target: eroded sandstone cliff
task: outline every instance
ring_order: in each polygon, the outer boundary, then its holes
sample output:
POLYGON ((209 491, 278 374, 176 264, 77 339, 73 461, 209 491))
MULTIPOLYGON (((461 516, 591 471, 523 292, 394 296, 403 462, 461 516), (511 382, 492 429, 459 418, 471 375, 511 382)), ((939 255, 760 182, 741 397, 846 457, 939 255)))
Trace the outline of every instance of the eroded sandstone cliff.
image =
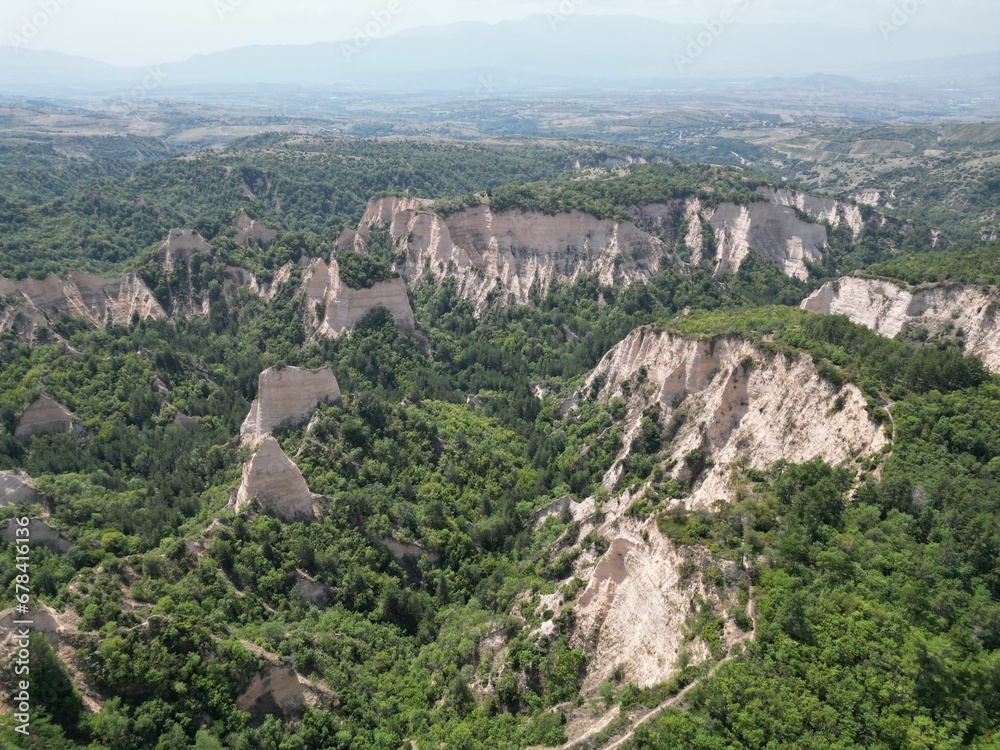
POLYGON ((278 231, 270 228, 251 218, 245 212, 238 217, 235 223, 235 227, 237 230, 235 237, 236 244, 246 245, 252 240, 261 245, 267 246, 275 242, 279 235, 278 231))
MULTIPOLYGON (((607 354, 588 380, 585 390, 596 381, 603 384, 599 397, 607 399, 623 395, 625 383, 635 384, 627 401, 625 451, 638 433, 643 412, 653 403, 659 408, 661 424, 668 424, 675 416, 684 421, 669 449, 674 477, 685 480, 690 469, 683 457, 698 449, 711 463, 697 483, 688 505, 701 508, 731 496, 728 485, 732 464, 741 458, 754 468, 764 469, 782 458, 793 463, 821 459, 834 466, 845 466, 881 450, 887 441, 883 428, 866 412, 866 399, 853 384, 837 388, 823 380, 809 357, 772 354, 743 339, 692 340, 648 327, 638 330, 607 354)), ((620 465, 610 471, 606 481, 613 485, 621 472, 620 465)))
POLYGON ((405 285, 399 277, 379 282, 367 289, 352 289, 341 280, 338 262, 332 257, 329 264, 321 260, 313 262, 304 275, 302 289, 308 304, 306 314, 311 328, 321 337, 336 338, 350 332, 360 320, 376 309, 383 308, 389 311, 400 329, 413 330, 416 324, 405 285))
POLYGON ((42 395, 33 402, 22 414, 15 431, 15 437, 21 440, 29 440, 33 435, 67 433, 73 431, 75 427, 73 416, 70 411, 47 396, 42 395))
POLYGON ((35 489, 33 481, 26 473, 19 471, 0 471, 0 507, 5 507, 22 501, 33 502, 40 500, 40 496, 35 489))
POLYGON ((311 371, 293 367, 286 367, 281 369, 272 368, 261 373, 258 382, 258 394, 241 429, 241 440, 244 446, 254 447, 275 429, 306 421, 320 403, 339 400, 341 396, 339 385, 331 370, 327 368, 311 371))
POLYGON ((488 200, 444 217, 432 212, 433 203, 409 198, 384 198, 371 201, 357 231, 343 233, 337 246, 365 253, 367 240, 374 229, 387 226, 398 251, 406 258, 399 269, 409 285, 418 284, 429 271, 439 280, 452 277, 457 283, 459 297, 472 301, 479 315, 491 305, 529 304, 539 296, 544 296, 552 285, 571 283, 581 275, 596 275, 603 284, 623 286, 648 280, 667 264, 684 273, 689 266, 674 252, 682 239, 695 265, 705 260, 714 261, 717 273, 737 271, 748 254, 754 253, 777 265, 786 275, 801 279, 809 278, 808 263, 819 263, 830 248, 826 225, 849 228, 856 237, 865 225, 860 209, 855 205, 781 189, 760 189, 765 200, 742 205, 724 202, 712 208, 693 198, 627 208, 631 221, 604 219, 576 211, 554 215, 517 211, 494 212, 488 200), (706 244, 706 234, 715 241, 706 244))
POLYGON ((273 505, 279 517, 289 522, 314 518, 314 503, 319 497, 310 492, 303 476, 295 463, 287 457, 274 437, 267 437, 253 456, 244 466, 242 480, 234 500, 236 512, 244 511, 254 500, 273 505))
POLYGON ((410 199, 389 198, 373 201, 362 221, 358 236, 362 241, 367 230, 387 222, 398 249, 405 254, 404 276, 410 284, 418 283, 428 270, 440 278, 456 278, 459 295, 473 302, 479 315, 494 301, 504 304, 530 304, 533 293, 543 296, 554 282, 569 283, 584 274, 596 274, 604 284, 626 285, 651 278, 665 262, 679 264, 669 247, 660 239, 638 228, 634 223, 599 218, 578 212, 550 216, 539 213, 506 212, 494 214, 486 203, 443 217, 423 210, 420 202, 410 199))
POLYGON ((14 327, 22 331, 26 328, 32 332, 49 317, 65 313, 75 317, 83 317, 96 327, 115 325, 128 326, 136 316, 141 319, 164 319, 166 314, 152 292, 137 274, 131 273, 121 277, 109 278, 73 271, 64 280, 52 273, 44 280, 29 279, 16 283, 0 280, 0 297, 8 299, 7 304, 0 305, 0 320, 0 329, 14 327))
POLYGON ((572 642, 588 654, 587 674, 583 688, 585 692, 593 691, 619 671, 625 682, 647 687, 664 682, 678 672, 678 662, 683 658, 696 664, 710 657, 709 648, 701 640, 689 640, 689 621, 698 601, 709 603, 725 614, 720 646, 726 649, 745 636, 726 613, 737 603, 734 592, 725 593, 705 575, 705 570, 716 565, 719 569, 734 568, 728 575, 734 580, 746 577, 735 566, 712 558, 705 550, 682 550, 659 532, 654 522, 642 525, 622 524, 617 530, 605 529, 610 542, 609 549, 592 568, 581 571, 589 583, 574 608, 576 624, 572 642))
POLYGON ((924 328, 931 337, 944 333, 958 336, 964 343, 964 352, 981 357, 986 366, 995 372, 1000 372, 1000 290, 968 285, 936 285, 912 290, 903 285, 885 280, 848 277, 824 285, 801 304, 803 309, 823 315, 842 315, 887 337, 893 338, 908 328, 924 328))

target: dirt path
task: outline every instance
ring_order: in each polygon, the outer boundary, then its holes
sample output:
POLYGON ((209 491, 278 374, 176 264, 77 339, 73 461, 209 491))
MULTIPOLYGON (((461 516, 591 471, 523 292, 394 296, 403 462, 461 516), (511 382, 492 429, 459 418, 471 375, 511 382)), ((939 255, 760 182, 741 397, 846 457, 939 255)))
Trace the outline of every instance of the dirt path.
POLYGON ((570 750, 573 748, 577 748, 580 743, 582 743, 601 732, 618 718, 620 714, 620 706, 615 706, 612 710, 590 729, 586 733, 562 746, 563 750, 570 750))

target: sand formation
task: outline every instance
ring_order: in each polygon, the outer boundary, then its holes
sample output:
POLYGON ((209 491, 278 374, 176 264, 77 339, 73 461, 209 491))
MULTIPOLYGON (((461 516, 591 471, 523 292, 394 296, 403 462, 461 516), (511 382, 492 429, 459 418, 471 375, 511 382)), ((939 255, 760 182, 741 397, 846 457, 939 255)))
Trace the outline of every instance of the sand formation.
MULTIPOLYGON (((606 400, 622 395, 625 382, 636 384, 627 402, 625 452, 638 434, 643 413, 652 403, 659 407, 661 425, 683 415, 684 420, 669 451, 677 464, 672 473, 679 479, 686 479, 689 469, 683 458, 692 451, 700 450, 715 464, 706 470, 688 502, 690 506, 707 507, 720 498, 729 498, 730 466, 739 459, 747 460, 752 468, 764 469, 781 459, 798 463, 821 459, 833 466, 845 466, 881 450, 887 441, 883 428, 866 412, 866 398, 852 383, 838 388, 821 378, 810 357, 803 355, 787 356, 768 353, 749 341, 734 337, 698 341, 648 327, 637 330, 607 354, 583 387, 585 393, 595 381, 604 383, 599 396, 606 400)), ((612 486, 622 471, 619 465, 605 479, 612 486)))
POLYGON ((979 286, 946 284, 927 286, 912 290, 900 283, 879 279, 848 277, 824 285, 801 304, 803 309, 823 315, 842 315, 889 338, 893 338, 907 329, 924 328, 930 337, 945 333, 955 335, 961 333, 965 353, 979 356, 992 371, 1000 373, 1000 289, 979 286))
POLYGON ((29 502, 35 502, 41 499, 34 487, 33 480, 25 473, 21 471, 0 471, 0 507, 5 507, 22 501, 29 502))
POLYGON ((246 446, 255 447, 273 430, 307 421, 320 403, 340 401, 341 393, 336 378, 328 367, 313 371, 292 367, 286 367, 281 369, 271 368, 260 374, 258 384, 258 394, 241 429, 241 441, 246 446))
POLYGON ((375 310, 383 308, 391 313, 397 325, 404 330, 414 330, 415 321, 406 288, 402 280, 398 278, 378 282, 368 289, 352 289, 341 280, 338 262, 332 257, 329 264, 321 260, 313 262, 304 277, 302 286, 307 302, 307 312, 312 328, 320 337, 335 338, 347 334, 366 316, 375 310))
POLYGON ((279 517, 289 522, 314 518, 314 503, 320 497, 311 493, 298 467, 285 454, 274 437, 267 437, 250 460, 244 466, 242 480, 234 499, 235 511, 240 512, 248 508, 254 500, 274 506, 279 517))
POLYGON ((46 395, 42 395, 37 398, 22 414, 15 431, 15 437, 21 440, 29 440, 36 435, 67 433, 77 431, 77 426, 70 411, 46 395))

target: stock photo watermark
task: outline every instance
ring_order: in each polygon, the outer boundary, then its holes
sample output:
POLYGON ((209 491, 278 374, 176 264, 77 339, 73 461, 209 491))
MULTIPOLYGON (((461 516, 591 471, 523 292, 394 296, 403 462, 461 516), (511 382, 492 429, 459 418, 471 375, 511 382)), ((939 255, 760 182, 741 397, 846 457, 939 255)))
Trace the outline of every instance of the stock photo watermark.
POLYGON ((547 19, 551 27, 554 28, 563 23, 573 16, 577 14, 586 2, 586 0, 559 0, 554 8, 549 10, 547 14, 547 19))
POLYGON ((879 29, 884 39, 888 40, 895 34, 901 31, 920 10, 927 4, 928 0, 905 0, 894 5, 890 17, 879 22, 879 29))
POLYGON ((18 33, 12 32, 8 33, 8 44, 16 51, 26 46, 40 35, 43 30, 59 15, 63 8, 69 4, 72 0, 40 0, 37 5, 37 10, 30 15, 24 17, 18 33))
POLYGON ((214 0, 213 4, 216 12, 220 20, 224 20, 227 15, 235 11, 243 5, 246 0, 214 0))
POLYGON ((682 73, 704 55, 724 34, 728 27, 736 22, 738 13, 750 7, 752 0, 733 0, 732 7, 722 10, 718 17, 705 24, 704 29, 696 35, 688 38, 688 43, 683 52, 674 53, 674 61, 678 71, 682 73))
POLYGON ((347 62, 351 62, 374 42, 384 36, 398 16, 403 12, 404 8, 402 0, 391 0, 384 8, 371 12, 372 19, 362 26, 357 27, 351 40, 341 44, 341 50, 347 62))
POLYGON ((31 715, 30 640, 34 621, 29 618, 31 589, 30 544, 30 518, 18 518, 15 522, 14 552, 15 556, 14 597, 16 604, 14 610, 16 614, 12 623, 13 629, 13 641, 15 648, 12 658, 12 671, 15 677, 14 692, 12 696, 14 724, 14 731, 28 737, 30 733, 31 715))

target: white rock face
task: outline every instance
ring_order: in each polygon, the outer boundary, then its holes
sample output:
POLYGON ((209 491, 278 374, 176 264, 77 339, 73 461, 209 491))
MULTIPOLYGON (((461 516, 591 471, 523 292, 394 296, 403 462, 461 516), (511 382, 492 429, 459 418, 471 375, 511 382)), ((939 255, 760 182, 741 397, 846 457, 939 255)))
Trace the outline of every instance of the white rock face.
POLYGON ((532 288, 543 296, 554 282, 570 283, 583 274, 598 274, 602 283, 624 285, 649 278, 658 272, 665 258, 680 265, 663 241, 639 229, 634 223, 600 219, 578 212, 550 216, 538 213, 507 212, 494 214, 486 204, 469 208, 444 218, 420 209, 421 203, 411 199, 388 198, 371 202, 354 243, 358 248, 371 228, 388 222, 397 248, 406 255, 404 275, 410 284, 417 284, 428 270, 439 278, 450 277, 457 279, 459 296, 474 302, 477 314, 482 314, 494 298, 500 304, 530 304, 532 288))
MULTIPOLYGON (((672 542, 657 530, 655 524, 648 524, 645 528, 649 542, 644 541, 639 534, 626 530, 612 540, 609 549, 587 577, 588 585, 574 609, 577 625, 573 635, 573 645, 585 650, 588 656, 588 668, 583 687, 585 692, 595 690, 620 668, 624 671, 624 682, 646 687, 664 682, 678 672, 678 658, 685 645, 685 623, 691 612, 692 598, 697 595, 707 602, 721 603, 716 587, 699 573, 684 581, 679 573, 686 558, 672 542)), ((706 550, 687 550, 699 572, 712 564, 724 569, 728 563, 711 560, 706 550)), ((703 643, 693 642, 686 647, 693 664, 707 659, 710 653, 703 643)), ((723 642, 728 648, 741 634, 727 616, 723 642)))
POLYGON ((279 713, 288 718, 301 716, 306 706, 318 707, 329 701, 329 692, 305 679, 290 667, 275 664, 268 666, 264 672, 257 675, 247 690, 237 698, 237 705, 241 711, 245 711, 259 717, 279 713))
POLYGON ((912 291, 900 284, 884 280, 848 277, 824 285, 801 304, 804 310, 825 315, 842 315, 891 339, 908 327, 925 327, 931 335, 937 335, 950 326, 965 333, 965 353, 978 355, 993 372, 1000 372, 1000 290, 966 285, 936 285, 912 291))
POLYGON ((650 279, 666 264, 684 271, 688 267, 671 251, 686 225, 684 240, 697 265, 705 256, 703 229, 706 223, 714 233, 718 250, 717 272, 736 271, 751 251, 775 264, 789 277, 808 279, 807 262, 819 262, 829 248, 826 226, 801 220, 797 210, 835 226, 849 226, 856 236, 864 226, 859 207, 831 199, 817 198, 788 190, 761 190, 767 201, 740 206, 728 202, 707 210, 697 198, 631 208, 633 221, 604 220, 576 211, 553 216, 515 211, 494 213, 488 203, 468 208, 443 218, 427 210, 428 202, 405 198, 386 198, 372 201, 357 231, 344 233, 337 244, 363 252, 372 228, 388 224, 396 249, 405 255, 404 277, 410 285, 418 284, 429 270, 438 279, 455 278, 459 296, 472 301, 479 316, 491 305, 531 304, 533 292, 544 296, 554 283, 568 284, 585 274, 597 274, 602 284, 625 286, 650 279))
POLYGON ((292 367, 280 369, 272 368, 260 374, 258 384, 258 395, 241 429, 241 440, 243 445, 252 447, 257 445, 273 430, 308 420, 318 405, 325 402, 336 401, 342 397, 338 382, 329 367, 313 371, 292 367))
POLYGON ((25 473, 20 471, 1 471, 0 476, 0 507, 5 507, 22 501, 33 502, 40 500, 40 496, 34 488, 33 480, 25 473))
MULTIPOLYGON (((38 329, 47 325, 47 320, 44 314, 19 295, 15 296, 7 296, 0 291, 0 332, 12 331, 21 339, 31 344, 35 344, 38 329)), ((0 285, 6 280, 0 279, 0 285)))
POLYGON ((864 222, 860 208, 854 204, 842 202, 832 198, 820 197, 785 189, 760 188, 759 192, 769 198, 775 205, 795 208, 820 222, 825 222, 836 228, 843 226, 850 227, 856 240, 863 230, 864 222))
POLYGON ((289 522, 314 518, 314 502, 320 497, 311 493, 298 467, 285 455, 277 441, 272 437, 268 437, 244 467, 242 481, 235 498, 235 508, 237 512, 244 510, 254 499, 274 505, 280 518, 289 522))
MULTIPOLYGON (((664 426, 681 410, 688 416, 668 451, 677 463, 672 476, 686 479, 688 470, 683 459, 690 451, 701 450, 715 464, 706 470, 687 503, 691 507, 710 507, 716 500, 731 498, 730 467, 739 459, 748 460, 751 468, 764 469, 781 459, 798 464, 820 458, 835 467, 850 465, 855 459, 880 451, 887 441, 884 431, 865 411, 865 398, 854 385, 846 385, 838 391, 820 377, 809 356, 786 357, 767 353, 746 340, 730 338, 707 341, 692 340, 646 327, 638 330, 607 354, 583 387, 586 393, 596 378, 603 377, 600 398, 609 399, 623 394, 622 384, 645 370, 646 380, 628 400, 626 451, 639 431, 642 414, 651 403, 659 405, 664 426)), ((604 479, 611 488, 621 474, 621 467, 612 469, 604 479)))
POLYGON ((49 397, 42 395, 23 412, 15 431, 15 437, 21 440, 29 440, 33 435, 67 433, 73 431, 74 423, 72 413, 49 397))
POLYGON ((192 254, 200 252, 207 253, 211 252, 211 247, 197 231, 188 229, 176 228, 171 231, 166 239, 159 248, 160 257, 165 271, 169 274, 178 261, 186 262, 192 254))
POLYGON ((880 191, 873 189, 868 189, 855 196, 854 199, 860 204, 872 207, 878 207, 883 199, 880 191))
POLYGON ((314 262, 304 276, 302 288, 308 303, 307 316, 313 316, 313 326, 320 337, 335 338, 349 333, 361 319, 374 310, 384 308, 391 313, 397 325, 404 330, 414 330, 415 321, 404 282, 398 278, 379 282, 370 288, 358 290, 349 288, 340 278, 339 265, 332 257, 329 265, 321 260, 314 262))
MULTIPOLYGON (((141 319, 165 320, 166 313, 153 294, 137 274, 131 274, 118 278, 105 278, 82 272, 73 271, 63 280, 53 273, 44 280, 27 279, 16 284, 3 281, 0 296, 13 298, 20 313, 30 319, 35 327, 49 315, 65 313, 75 317, 83 317, 96 327, 115 325, 128 326, 136 315, 141 319)), ((6 327, 0 317, 0 328, 6 327)))
MULTIPOLYGON (((705 217, 714 231, 718 255, 716 273, 728 271, 737 272, 745 258, 752 252, 775 264, 787 276, 804 280, 810 278, 806 262, 819 262, 829 247, 826 227, 819 224, 812 224, 801 220, 793 209, 787 206, 756 202, 744 207, 731 203, 722 203, 713 211, 706 212, 705 217)), ((693 261, 700 262, 702 258, 700 253, 693 261)))
POLYGON ((266 246, 271 244, 277 239, 279 232, 264 225, 252 219, 244 212, 235 222, 235 226, 238 231, 235 237, 235 241, 241 245, 247 245, 250 240, 255 240, 260 244, 266 246))

